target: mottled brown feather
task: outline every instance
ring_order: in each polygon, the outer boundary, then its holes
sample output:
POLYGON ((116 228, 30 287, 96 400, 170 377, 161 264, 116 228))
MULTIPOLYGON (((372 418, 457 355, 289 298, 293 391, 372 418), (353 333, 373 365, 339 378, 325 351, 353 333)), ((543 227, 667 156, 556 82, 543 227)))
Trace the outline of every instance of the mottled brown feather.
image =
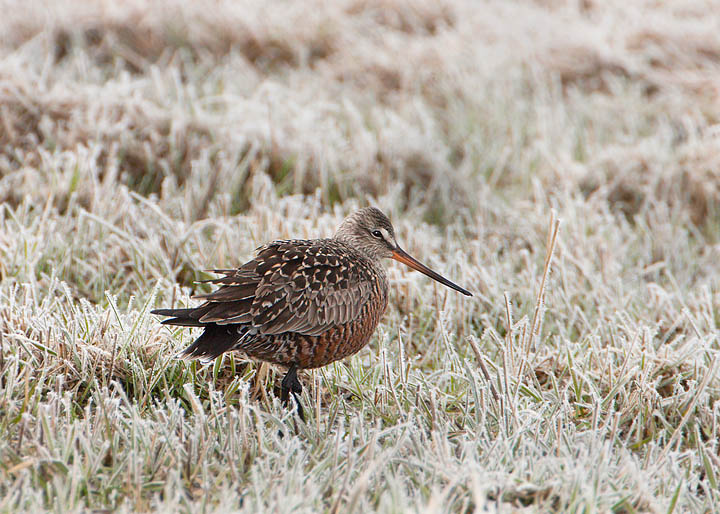
MULTIPOLYGON (((181 318, 190 321, 192 325, 215 323, 219 325, 248 323, 261 335, 274 335, 290 332, 313 336, 321 334, 333 327, 350 322, 357 318, 362 307, 370 298, 377 272, 369 259, 342 242, 331 239, 318 240, 284 240, 272 242, 258 249, 256 258, 236 270, 213 270, 225 276, 208 281, 221 287, 210 293, 194 296, 207 301, 196 309, 184 310, 181 318)), ((169 324, 180 324, 183 320, 165 320, 169 324)))

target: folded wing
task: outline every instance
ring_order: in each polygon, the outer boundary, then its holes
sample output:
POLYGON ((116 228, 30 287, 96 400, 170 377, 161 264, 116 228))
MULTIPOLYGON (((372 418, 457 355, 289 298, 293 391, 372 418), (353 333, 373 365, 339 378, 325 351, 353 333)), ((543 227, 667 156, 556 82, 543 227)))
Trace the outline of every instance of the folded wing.
POLYGON ((256 258, 235 270, 213 270, 224 276, 208 281, 221 286, 216 291, 194 297, 206 301, 197 308, 157 310, 153 313, 174 316, 162 323, 189 326, 245 324, 259 333, 267 335, 294 332, 309 335, 318 335, 333 327, 355 320, 372 293, 372 284, 361 262, 350 262, 346 252, 336 250, 334 245, 315 241, 292 240, 273 242, 259 249, 256 258))

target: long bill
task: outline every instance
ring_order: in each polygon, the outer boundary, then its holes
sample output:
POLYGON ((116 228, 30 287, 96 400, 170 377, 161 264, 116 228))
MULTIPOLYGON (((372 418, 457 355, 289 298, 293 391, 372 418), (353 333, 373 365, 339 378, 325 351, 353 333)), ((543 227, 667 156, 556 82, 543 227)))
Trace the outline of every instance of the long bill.
POLYGON ((470 292, 450 281, 439 274, 418 261, 412 257, 399 247, 397 247, 392 253, 392 258, 395 260, 407 265, 411 268, 418 271, 439 282, 446 286, 451 288, 467 296, 473 296, 470 292))

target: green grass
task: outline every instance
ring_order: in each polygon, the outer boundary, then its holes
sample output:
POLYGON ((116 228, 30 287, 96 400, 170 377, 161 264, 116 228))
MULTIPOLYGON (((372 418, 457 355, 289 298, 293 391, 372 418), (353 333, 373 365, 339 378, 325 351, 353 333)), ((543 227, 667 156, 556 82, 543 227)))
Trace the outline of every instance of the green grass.
POLYGON ((720 410, 719 182, 716 97, 719 9, 689 1, 664 5, 486 2, 481 10, 472 2, 347 1, 314 5, 157 3, 114 7, 70 1, 55 5, 6 5, 0 28, 0 500, 0 511, 490 512, 714 512, 720 504, 720 410), (369 345, 352 358, 301 375, 308 423, 302 424, 273 394, 282 371, 249 362, 241 354, 225 355, 208 367, 174 358, 198 332, 163 326, 148 311, 162 306, 191 304, 207 269, 237 266, 251 257, 254 248, 271 239, 328 237, 345 215, 370 203, 390 215, 403 248, 475 294, 468 299, 396 264, 389 264, 390 306, 369 345))

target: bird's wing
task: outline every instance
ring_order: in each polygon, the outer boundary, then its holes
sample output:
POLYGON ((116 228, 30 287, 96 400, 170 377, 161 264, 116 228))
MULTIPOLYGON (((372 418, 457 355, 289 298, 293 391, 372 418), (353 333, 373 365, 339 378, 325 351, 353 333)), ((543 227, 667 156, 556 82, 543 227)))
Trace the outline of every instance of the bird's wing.
POLYGON ((198 322, 219 324, 248 323, 263 334, 275 334, 293 332, 317 336, 332 327, 354 320, 372 293, 372 283, 366 264, 349 258, 330 245, 312 241, 293 240, 273 242, 260 248, 256 258, 236 270, 215 270, 225 275, 210 282, 222 285, 219 289, 208 294, 196 296, 206 300, 206 304, 197 308, 203 312, 198 322))

